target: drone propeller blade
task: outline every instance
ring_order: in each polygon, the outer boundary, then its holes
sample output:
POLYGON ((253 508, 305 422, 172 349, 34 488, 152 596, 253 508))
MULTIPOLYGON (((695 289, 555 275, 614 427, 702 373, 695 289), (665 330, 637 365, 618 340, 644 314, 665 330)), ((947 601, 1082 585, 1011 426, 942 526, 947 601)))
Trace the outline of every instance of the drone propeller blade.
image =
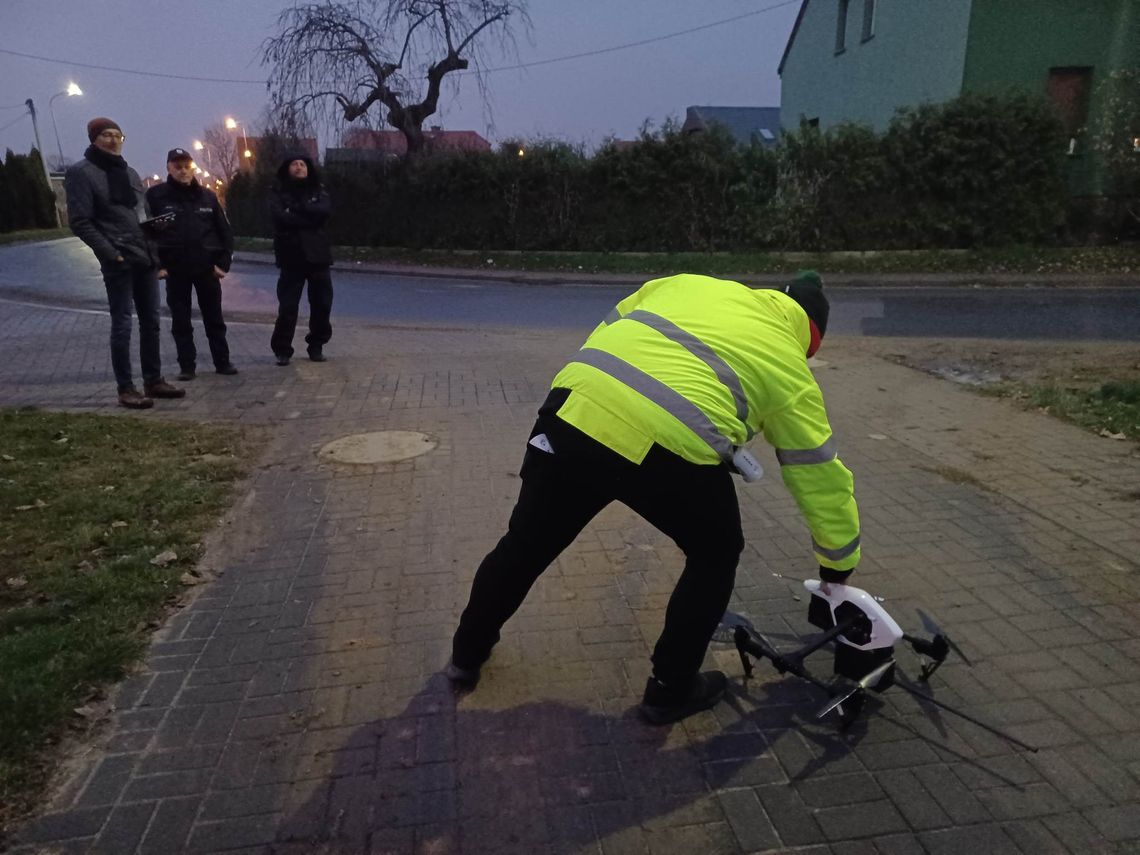
POLYGON ((735 644, 734 634, 737 627, 743 627, 752 634, 756 633, 754 626, 748 618, 731 611, 726 611, 712 636, 710 641, 726 644, 735 644))
POLYGON ((858 688, 861 690, 874 687, 887 672, 896 664, 894 659, 890 659, 875 668, 858 681, 858 688))
POLYGON ((935 637, 941 636, 951 650, 969 666, 972 667, 972 663, 962 650, 930 615, 921 609, 915 609, 925 630, 935 637))
POLYGON ((931 616, 919 607, 916 611, 924 629, 932 635, 936 635, 943 634, 941 627, 935 622, 931 616))
POLYGON ((834 696, 817 712, 815 718, 820 719, 824 717, 841 706, 850 699, 863 691, 858 685, 843 694, 834 696))
POLYGON ((878 666, 859 680, 855 685, 842 694, 834 696, 816 713, 816 718, 822 718, 838 708, 843 715, 842 705, 856 697, 861 696, 867 689, 877 685, 879 681, 895 664, 895 660, 891 659, 878 666))
POLYGON ((950 637, 943 633, 942 636, 951 650, 953 650, 959 658, 961 658, 966 665, 972 667, 972 663, 970 660, 962 650, 950 637))

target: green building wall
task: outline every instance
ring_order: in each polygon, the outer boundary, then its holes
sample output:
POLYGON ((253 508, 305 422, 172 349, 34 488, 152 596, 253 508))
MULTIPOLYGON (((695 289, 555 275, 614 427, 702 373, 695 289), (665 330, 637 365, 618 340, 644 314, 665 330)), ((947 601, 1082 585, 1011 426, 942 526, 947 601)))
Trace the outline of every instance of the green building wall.
MULTIPOLYGON (((1098 87, 1112 69, 1140 65, 1140 0, 974 0, 962 90, 988 94, 1001 94, 1016 89, 1044 96, 1050 68, 1081 66, 1093 68, 1087 126, 1094 129, 1101 112, 1101 99, 1098 87)), ((1102 169, 1084 139, 1069 160, 1070 191, 1080 195, 1103 192, 1102 169)))
POLYGON ((965 67, 971 0, 877 0, 875 34, 867 42, 861 41, 864 0, 848 0, 846 50, 836 55, 835 42, 839 0, 809 0, 782 71, 781 123, 785 129, 796 129, 801 118, 817 118, 822 129, 847 121, 864 122, 879 131, 885 130, 898 107, 948 100, 960 94, 965 67))

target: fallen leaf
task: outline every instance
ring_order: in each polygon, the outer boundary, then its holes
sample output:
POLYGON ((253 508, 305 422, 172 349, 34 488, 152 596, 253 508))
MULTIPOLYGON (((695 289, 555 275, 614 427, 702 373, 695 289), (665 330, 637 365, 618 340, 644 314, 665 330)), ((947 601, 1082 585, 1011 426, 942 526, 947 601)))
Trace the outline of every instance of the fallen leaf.
POLYGON ((77 565, 76 570, 81 573, 89 573, 94 571, 94 568, 90 561, 84 560, 77 565))
POLYGON ((877 434, 869 434, 868 437, 874 440, 879 440, 879 441, 888 439, 887 435, 877 434))
POLYGON ((104 485, 99 488, 104 492, 108 493, 113 492, 117 489, 114 485, 104 485))
POLYGON ((163 567, 179 558, 173 550, 166 550, 150 560, 150 564, 156 566, 163 567))
POLYGON ((33 504, 28 505, 16 506, 15 511, 25 511, 47 507, 47 503, 37 498, 33 504))
POLYGON ((0 458, 7 462, 13 462, 16 458, 13 456, 8 454, 0 455, 0 458))
POLYGON ((1116 440, 1125 440, 1127 436, 1122 432, 1111 432, 1107 429, 1101 429, 1100 436, 1116 440))
POLYGON ((180 580, 183 585, 190 586, 196 585, 200 583, 200 578, 189 572, 181 574, 180 580))
POLYGON ((83 705, 85 706, 78 707, 73 710, 75 714, 87 719, 91 718, 98 714, 98 710, 88 705, 83 705))
POLYGON ((7 578, 6 583, 9 588, 16 590, 26 587, 28 583, 26 577, 21 576, 7 578))
POLYGON ((120 520, 112 521, 111 527, 112 529, 123 528, 127 527, 128 523, 124 521, 120 520))

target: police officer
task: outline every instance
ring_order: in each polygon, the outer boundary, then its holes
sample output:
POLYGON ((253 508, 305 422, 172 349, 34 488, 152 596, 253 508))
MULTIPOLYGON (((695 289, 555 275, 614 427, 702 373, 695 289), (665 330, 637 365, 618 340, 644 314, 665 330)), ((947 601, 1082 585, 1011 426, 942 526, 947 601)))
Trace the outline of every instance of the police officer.
POLYGON ((215 371, 220 375, 236 375, 238 371, 231 361, 221 303, 221 281, 229 270, 232 262, 233 240, 230 223, 215 194, 200 184, 195 176, 193 158, 185 149, 174 148, 167 155, 167 182, 150 188, 146 193, 147 208, 152 218, 170 217, 154 229, 160 263, 159 277, 166 279, 167 304, 172 318, 171 328, 181 372, 177 378, 186 382, 195 378, 197 355, 191 318, 191 293, 195 292, 215 371))
POLYGON ((673 539, 685 554, 685 567, 667 605, 664 627, 652 655, 653 675, 648 679, 639 712, 652 724, 667 724, 712 706, 725 694, 726 678, 720 671, 699 672, 710 639, 728 603, 744 538, 732 473, 755 477, 758 464, 741 449, 758 432, 775 448, 783 478, 811 529, 813 552, 825 582, 843 583, 860 560, 859 522, 851 474, 838 459, 821 394, 807 363, 826 331, 829 308, 818 275, 807 272, 781 290, 755 290, 738 283, 693 274, 653 280, 619 303, 557 376, 534 425, 521 470, 522 486, 505 535, 479 567, 455 636, 447 676, 458 687, 474 686, 505 622, 513 615, 540 574, 609 502, 619 500, 673 539))

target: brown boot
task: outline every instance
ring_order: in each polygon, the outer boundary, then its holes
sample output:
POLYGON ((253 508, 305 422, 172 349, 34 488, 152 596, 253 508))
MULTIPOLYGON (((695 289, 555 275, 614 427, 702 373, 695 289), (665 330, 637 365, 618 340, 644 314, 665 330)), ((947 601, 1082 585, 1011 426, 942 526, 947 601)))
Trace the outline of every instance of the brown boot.
POLYGON ((185 396, 185 390, 174 386, 165 381, 165 379, 161 379, 156 382, 144 386, 145 393, 148 397, 167 399, 180 398, 185 396))
POLYGON ((118 392, 118 400, 121 406, 132 409, 145 409, 153 407, 153 400, 140 394, 137 389, 132 386, 118 392))

